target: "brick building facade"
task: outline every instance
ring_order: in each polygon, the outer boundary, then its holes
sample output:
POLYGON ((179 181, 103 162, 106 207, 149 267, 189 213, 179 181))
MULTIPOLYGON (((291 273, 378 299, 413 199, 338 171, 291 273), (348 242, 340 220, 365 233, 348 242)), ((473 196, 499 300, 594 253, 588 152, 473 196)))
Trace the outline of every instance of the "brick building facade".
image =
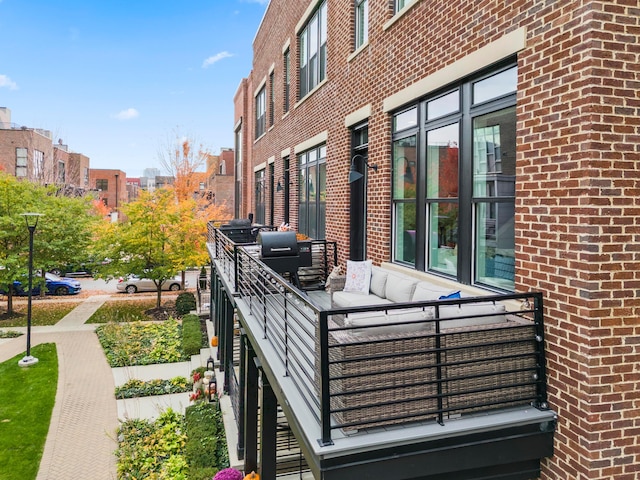
POLYGON ((426 0, 310 1, 271 0, 255 38, 253 70, 240 84, 235 96, 236 216, 245 217, 252 211, 260 221, 288 222, 309 236, 337 241, 341 260, 363 257, 395 263, 494 291, 540 291, 544 293, 550 403, 559 416, 554 456, 543 465, 544 479, 636 479, 640 473, 640 329, 639 318, 640 246, 639 106, 640 11, 636 0, 539 1, 431 2, 426 0), (351 169, 365 176, 350 184, 347 180, 351 169), (275 192, 277 183, 288 187, 275 192))
POLYGON ((97 191, 98 198, 113 212, 117 212, 124 204, 128 202, 128 195, 126 173, 120 170, 112 169, 89 169, 89 180, 90 188, 97 191))

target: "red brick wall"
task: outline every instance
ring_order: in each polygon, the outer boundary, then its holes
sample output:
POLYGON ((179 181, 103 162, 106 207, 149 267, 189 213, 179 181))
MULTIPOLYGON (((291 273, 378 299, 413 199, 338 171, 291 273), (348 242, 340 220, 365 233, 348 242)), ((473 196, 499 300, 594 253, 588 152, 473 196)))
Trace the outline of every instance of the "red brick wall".
MULTIPOLYGON (((369 161, 381 167, 368 175, 368 256, 377 263, 390 260, 390 185, 391 131, 390 116, 382 110, 384 99, 463 58, 517 28, 527 27, 526 48, 518 53, 516 240, 516 290, 536 290, 544 292, 550 405, 560 414, 554 456, 543 464, 543 479, 631 479, 640 478, 640 299, 640 177, 638 170, 640 135, 639 99, 640 12, 637 0, 567 0, 559 2, 482 0, 420 1, 386 31, 382 27, 393 15, 387 0, 370 0, 369 45, 349 62, 353 41, 352 2, 328 0, 329 24, 327 82, 295 108, 297 85, 297 43, 295 27, 310 3, 272 0, 254 43, 254 63, 246 91, 248 121, 253 122, 253 90, 275 64, 275 92, 282 92, 282 48, 288 39, 291 46, 291 111, 283 117, 281 99, 275 99, 275 124, 261 139, 248 138, 247 158, 256 166, 274 155, 276 179, 282 174, 281 152, 327 130, 327 239, 338 241, 341 262, 348 256, 349 222, 349 188, 346 182, 350 160, 350 138, 344 117, 366 105, 372 106, 369 121, 369 161)), ((275 223, 281 222, 283 195, 275 194, 275 223)), ((297 225, 297 190, 294 184, 291 207, 292 224, 297 225)), ((245 182, 253 182, 253 166, 247 169, 245 182)), ((291 166, 293 173, 297 167, 292 151, 291 166)))

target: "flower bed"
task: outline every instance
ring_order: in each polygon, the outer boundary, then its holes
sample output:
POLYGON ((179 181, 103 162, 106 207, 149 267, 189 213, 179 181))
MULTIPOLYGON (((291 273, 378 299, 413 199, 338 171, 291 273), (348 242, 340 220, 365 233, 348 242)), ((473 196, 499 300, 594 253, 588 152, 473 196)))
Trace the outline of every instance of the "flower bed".
POLYGON ((154 423, 144 420, 129 420, 122 423, 118 431, 118 446, 116 453, 118 460, 118 479, 139 479, 208 480, 219 470, 229 466, 222 416, 217 402, 211 403, 200 402, 187 408, 185 416, 180 415, 168 408, 154 423))
POLYGON ((187 378, 178 376, 169 380, 157 379, 148 381, 144 381, 136 379, 132 379, 115 389, 115 395, 117 399, 123 399, 161 395, 188 392, 193 389, 193 383, 187 380, 187 378))
POLYGON ((145 365, 185 361, 189 358, 182 349, 182 343, 181 326, 174 318, 161 323, 146 324, 140 323, 127 323, 123 324, 109 323, 96 328, 96 332, 111 367, 118 367, 138 365, 145 365))

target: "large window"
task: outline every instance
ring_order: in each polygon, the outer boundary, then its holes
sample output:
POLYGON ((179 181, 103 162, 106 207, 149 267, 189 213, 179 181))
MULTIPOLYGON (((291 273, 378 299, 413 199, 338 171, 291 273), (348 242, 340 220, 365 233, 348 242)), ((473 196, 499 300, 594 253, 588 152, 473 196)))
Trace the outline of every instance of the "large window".
POLYGON ((272 71, 269 76, 269 125, 270 127, 274 125, 274 113, 275 115, 274 108, 275 110, 274 103, 274 74, 272 71))
POLYGON ((516 119, 515 111, 517 79, 516 66, 509 66, 463 82, 424 100, 412 107, 396 114, 393 119, 393 257, 396 262, 414 265, 416 269, 430 271, 454 278, 463 283, 485 285, 507 290, 514 289, 514 247, 516 119))
POLYGON ((368 0, 355 0, 355 47, 356 49, 365 44, 368 40, 368 0))
POLYGON ((327 20, 327 2, 324 0, 299 35, 299 62, 300 67, 299 76, 300 81, 299 90, 299 97, 302 98, 306 95, 318 84, 326 77, 326 64, 327 20))
POLYGON ((28 171, 28 152, 26 148, 16 148, 16 177, 27 177, 28 171))
POLYGON ((288 47, 284 53, 283 60, 284 83, 283 102, 283 109, 284 113, 288 112, 290 108, 290 102, 289 98, 290 92, 290 51, 288 47))
POLYGON ((259 224, 265 224, 266 218, 266 173, 264 168, 262 170, 255 172, 255 212, 254 221, 259 224))
POLYGON ((96 189, 99 191, 105 191, 105 193, 108 189, 108 180, 106 179, 96 179, 96 189))
POLYGON ((351 132, 351 141, 352 145, 351 156, 353 167, 356 171, 363 174, 363 177, 350 183, 350 233, 349 242, 350 248, 349 259, 359 261, 366 259, 366 239, 367 223, 366 219, 367 207, 367 182, 368 170, 366 162, 368 161, 368 122, 354 127, 351 132))
POLYGON ((33 152, 33 179, 43 179, 44 175, 44 152, 35 150, 33 152))
POLYGON ((303 153, 298 157, 299 163, 299 232, 303 233, 314 239, 324 239, 326 228, 326 146, 323 145, 303 153))
POLYGON ((58 176, 58 182, 61 183, 65 183, 66 179, 65 164, 63 161, 59 161, 58 164, 58 172, 57 170, 58 176))
POLYGON ((409 3, 410 0, 395 0, 395 11, 396 13, 403 9, 406 4, 409 3))
POLYGON ((266 129, 266 89, 267 88, 263 87, 256 96, 255 101, 255 138, 257 139, 265 133, 266 129))
POLYGON ((235 184, 234 195, 235 197, 234 214, 236 218, 240 218, 242 212, 241 207, 243 199, 242 188, 243 171, 242 162, 242 127, 240 126, 235 132, 235 168, 234 166, 235 184))

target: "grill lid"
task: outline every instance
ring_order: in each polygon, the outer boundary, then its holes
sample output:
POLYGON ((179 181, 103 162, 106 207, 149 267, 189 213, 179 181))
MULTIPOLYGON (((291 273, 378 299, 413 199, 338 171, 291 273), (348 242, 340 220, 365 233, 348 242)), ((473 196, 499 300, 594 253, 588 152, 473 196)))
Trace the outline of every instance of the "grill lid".
POLYGON ((261 245, 261 257, 273 257, 294 256, 298 256, 298 246, 296 233, 292 231, 263 231, 258 234, 257 243, 261 245))

